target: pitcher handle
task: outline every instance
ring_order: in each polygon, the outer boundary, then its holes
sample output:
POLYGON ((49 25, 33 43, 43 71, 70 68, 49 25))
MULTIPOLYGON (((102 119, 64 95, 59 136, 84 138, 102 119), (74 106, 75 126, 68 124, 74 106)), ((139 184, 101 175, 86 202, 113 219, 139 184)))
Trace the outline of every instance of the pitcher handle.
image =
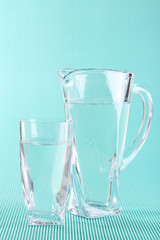
POLYGON ((121 166, 120 167, 120 171, 123 171, 126 167, 135 157, 140 150, 144 143, 148 135, 150 129, 152 118, 153 108, 152 99, 150 94, 147 90, 142 87, 138 85, 134 84, 133 87, 133 94, 136 94, 140 96, 143 104, 143 116, 141 124, 138 132, 135 138, 130 146, 125 150, 124 155, 121 166))

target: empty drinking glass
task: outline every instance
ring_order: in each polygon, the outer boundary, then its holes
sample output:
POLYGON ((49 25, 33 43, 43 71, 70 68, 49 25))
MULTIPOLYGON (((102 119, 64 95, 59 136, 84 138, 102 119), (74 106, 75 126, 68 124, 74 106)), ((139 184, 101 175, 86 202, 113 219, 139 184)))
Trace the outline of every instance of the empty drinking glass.
POLYGON ((20 123, 20 155, 21 159, 20 161, 22 186, 25 204, 28 209, 28 223, 32 225, 43 224, 64 224, 64 214, 69 192, 71 176, 72 148, 73 121, 61 122, 55 122, 51 120, 22 120, 20 123))

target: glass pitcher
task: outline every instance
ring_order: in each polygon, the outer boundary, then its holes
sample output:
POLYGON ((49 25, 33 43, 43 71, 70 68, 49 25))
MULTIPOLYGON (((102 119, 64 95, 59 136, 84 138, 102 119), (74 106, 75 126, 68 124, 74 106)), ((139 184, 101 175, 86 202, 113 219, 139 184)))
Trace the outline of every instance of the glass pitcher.
POLYGON ((104 69, 63 69, 58 71, 58 76, 61 82, 64 96, 66 119, 74 121, 74 159, 72 171, 72 186, 70 200, 68 210, 73 214, 89 218, 96 217, 100 217, 108 215, 118 215, 121 211, 118 189, 118 177, 120 172, 132 161, 143 145, 148 135, 152 118, 152 100, 148 91, 137 85, 133 84, 133 73, 127 72, 104 69), (132 94, 137 94, 141 97, 143 104, 143 117, 141 125, 137 135, 129 149, 124 151, 129 115, 132 94))

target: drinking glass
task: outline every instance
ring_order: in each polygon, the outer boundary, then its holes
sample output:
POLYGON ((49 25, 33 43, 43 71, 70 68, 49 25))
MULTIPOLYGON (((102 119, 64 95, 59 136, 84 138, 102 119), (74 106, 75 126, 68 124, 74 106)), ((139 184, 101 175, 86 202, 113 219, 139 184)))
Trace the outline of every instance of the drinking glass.
POLYGON ((55 122, 51 120, 45 120, 42 119, 38 120, 24 120, 20 121, 20 163, 22 186, 25 204, 28 210, 28 223, 32 225, 45 224, 64 224, 64 219, 65 208, 69 194, 71 175, 72 155, 73 123, 72 121, 62 122, 55 122))

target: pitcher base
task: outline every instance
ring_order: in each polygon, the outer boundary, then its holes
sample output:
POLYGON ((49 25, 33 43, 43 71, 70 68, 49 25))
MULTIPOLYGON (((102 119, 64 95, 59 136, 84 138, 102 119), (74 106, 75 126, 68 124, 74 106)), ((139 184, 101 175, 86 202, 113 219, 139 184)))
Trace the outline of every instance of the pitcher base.
POLYGON ((115 206, 106 207, 99 206, 101 205, 89 204, 88 206, 88 204, 84 207, 69 205, 68 210, 71 214, 72 214, 86 218, 98 218, 102 217, 111 216, 119 215, 121 212, 122 211, 120 207, 116 208, 115 206))

